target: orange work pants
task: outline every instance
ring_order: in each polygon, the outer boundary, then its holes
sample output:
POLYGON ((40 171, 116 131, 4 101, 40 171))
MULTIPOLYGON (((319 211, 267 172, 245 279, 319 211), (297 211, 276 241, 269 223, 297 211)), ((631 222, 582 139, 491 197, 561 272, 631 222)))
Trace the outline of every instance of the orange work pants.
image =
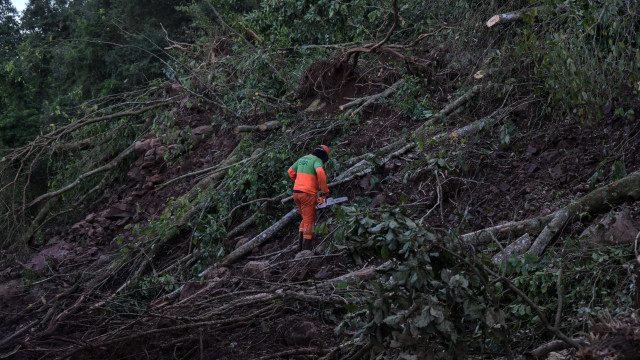
POLYGON ((297 206, 299 211, 302 216, 302 220, 299 227, 299 232, 303 233, 303 239, 312 239, 312 227, 316 220, 316 215, 317 195, 313 194, 305 193, 293 193, 293 198, 297 206))

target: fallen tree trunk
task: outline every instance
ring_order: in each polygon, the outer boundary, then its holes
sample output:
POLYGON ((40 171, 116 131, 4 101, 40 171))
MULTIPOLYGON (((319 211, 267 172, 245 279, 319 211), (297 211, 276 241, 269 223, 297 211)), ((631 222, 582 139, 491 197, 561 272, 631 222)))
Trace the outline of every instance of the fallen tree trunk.
POLYGON ((257 131, 263 132, 278 129, 281 127, 280 122, 275 120, 256 125, 239 125, 234 129, 234 133, 239 134, 237 133, 252 132, 259 132, 257 131))
POLYGON ((636 171, 619 180, 610 183, 592 191, 586 195, 572 202, 561 209, 551 214, 537 218, 508 223, 472 232, 467 234, 461 235, 459 239, 464 243, 468 245, 479 245, 489 243, 495 238, 499 240, 503 240, 512 236, 518 236, 526 232, 532 234, 538 234, 562 211, 566 211, 568 215, 566 226, 586 214, 594 214, 610 208, 615 205, 630 200, 635 201, 640 200, 640 171, 636 171))
POLYGON ((35 199, 27 205, 26 204, 25 209, 29 208, 43 200, 50 199, 58 196, 72 189, 81 183, 85 179, 101 172, 107 171, 112 169, 116 167, 123 159, 134 151, 134 145, 132 144, 118 155, 117 157, 107 164, 98 168, 92 170, 79 176, 76 180, 61 189, 44 194, 35 199))
POLYGON ((225 267, 231 264, 265 242, 286 225, 293 220, 299 212, 297 208, 294 208, 282 218, 278 221, 246 243, 236 249, 222 259, 218 266, 221 267, 225 267))
POLYGON ((492 257, 491 262, 495 265, 500 265, 505 260, 524 252, 531 247, 532 240, 529 234, 525 232, 525 234, 517 239, 512 243, 506 247, 497 254, 492 257))
MULTIPOLYGON (((496 25, 500 25, 518 21, 522 20, 524 14, 530 13, 532 16, 543 10, 549 7, 545 6, 541 6, 529 9, 519 10, 492 16, 486 23, 486 27, 490 28, 496 25)), ((556 12, 564 12, 570 9, 569 5, 564 4, 560 5, 556 8, 556 12)))
POLYGON ((527 252, 527 253, 532 255, 539 256, 543 253, 547 246, 550 242, 563 228, 566 224, 569 218, 569 213, 565 210, 561 210, 556 212, 554 217, 544 229, 536 239, 531 247, 527 252))
POLYGON ((553 214, 546 216, 503 224, 461 235, 459 239, 465 244, 472 245, 480 245, 490 243, 495 238, 498 240, 503 240, 515 236, 519 236, 525 233, 536 234, 540 233, 549 221, 553 218, 553 214))
POLYGON ((182 175, 168 181, 158 186, 157 189, 159 190, 173 183, 186 178, 200 175, 209 173, 213 173, 211 175, 221 172, 230 168, 234 166, 242 164, 254 159, 261 153, 261 149, 258 149, 252 156, 236 163, 228 164, 231 161, 226 161, 226 160, 221 163, 214 166, 193 172, 182 175))
POLYGON ((367 106, 375 101, 380 98, 384 98, 395 92, 400 85, 405 82, 403 79, 396 82, 390 86, 384 91, 380 93, 368 96, 358 99, 352 101, 346 104, 339 106, 339 109, 343 111, 347 109, 355 106, 360 105, 357 109, 347 112, 347 116, 353 116, 360 112, 367 106))
MULTIPOLYGON (((447 105, 438 113, 425 119, 422 125, 419 126, 415 131, 416 134, 424 134, 429 126, 437 119, 444 118, 461 107, 478 94, 490 85, 476 85, 467 92, 447 105)), ((348 161, 346 165, 353 165, 361 162, 368 156, 372 155, 371 153, 367 153, 353 158, 348 161)), ((404 140, 399 140, 387 145, 378 151, 384 153, 398 147, 404 140)))

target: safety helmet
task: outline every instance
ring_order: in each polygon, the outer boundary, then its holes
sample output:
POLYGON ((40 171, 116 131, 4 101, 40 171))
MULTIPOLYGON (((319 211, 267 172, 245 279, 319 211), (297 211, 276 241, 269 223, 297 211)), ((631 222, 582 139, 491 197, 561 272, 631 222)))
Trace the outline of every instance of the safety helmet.
POLYGON ((325 151, 328 156, 330 153, 329 147, 325 145, 319 145, 319 148, 321 148, 325 151))

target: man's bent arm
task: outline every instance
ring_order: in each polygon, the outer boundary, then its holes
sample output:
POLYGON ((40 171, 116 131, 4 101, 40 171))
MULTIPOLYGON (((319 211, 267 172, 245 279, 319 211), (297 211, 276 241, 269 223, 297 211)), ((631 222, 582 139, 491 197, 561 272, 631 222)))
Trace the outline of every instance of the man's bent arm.
POLYGON ((329 193, 329 191, 326 180, 326 174, 323 168, 318 166, 315 170, 317 175, 318 183, 323 194, 324 193, 329 193))

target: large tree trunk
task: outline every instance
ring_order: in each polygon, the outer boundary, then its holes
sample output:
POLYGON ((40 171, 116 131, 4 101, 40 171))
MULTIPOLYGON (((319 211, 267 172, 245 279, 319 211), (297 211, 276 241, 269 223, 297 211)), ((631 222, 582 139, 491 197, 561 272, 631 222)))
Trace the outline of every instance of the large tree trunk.
POLYGON ((543 253, 547 246, 554 237, 563 229, 567 222, 569 218, 569 213, 564 209, 556 212, 554 217, 546 227, 543 230, 540 234, 536 239, 531 247, 527 252, 527 253, 532 255, 539 256, 543 253))
POLYGON ((636 171, 619 180, 603 186, 572 202, 563 208, 556 212, 545 216, 500 225, 476 231, 459 236, 463 243, 470 245, 475 245, 486 244, 490 242, 494 239, 502 240, 527 233, 532 234, 538 234, 557 216, 560 211, 566 211, 568 216, 565 224, 570 224, 584 214, 595 214, 603 211, 623 202, 640 200, 640 171, 636 171))
POLYGON ((282 218, 278 221, 246 243, 236 249, 222 259, 218 266, 221 267, 225 267, 231 264, 250 252, 255 248, 263 244, 286 225, 295 219, 296 215, 299 213, 297 208, 294 208, 282 218))

